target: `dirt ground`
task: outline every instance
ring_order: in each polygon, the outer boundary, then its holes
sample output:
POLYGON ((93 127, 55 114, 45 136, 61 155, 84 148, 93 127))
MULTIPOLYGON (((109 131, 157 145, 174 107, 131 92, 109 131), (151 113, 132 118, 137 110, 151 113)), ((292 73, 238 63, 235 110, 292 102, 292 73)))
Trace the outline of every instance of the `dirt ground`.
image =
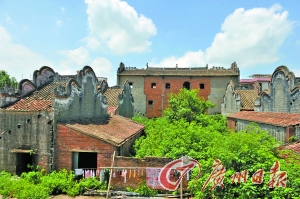
POLYGON ((74 198, 71 197, 66 195, 58 195, 51 198, 52 199, 105 199, 105 197, 101 196, 77 196, 74 198))

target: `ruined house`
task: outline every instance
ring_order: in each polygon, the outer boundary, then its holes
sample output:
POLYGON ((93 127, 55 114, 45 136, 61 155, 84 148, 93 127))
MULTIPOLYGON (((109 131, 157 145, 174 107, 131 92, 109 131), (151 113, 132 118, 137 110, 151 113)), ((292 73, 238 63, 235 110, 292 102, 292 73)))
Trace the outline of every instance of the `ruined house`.
POLYGON ((254 122, 262 129, 266 130, 276 138, 282 145, 289 141, 290 136, 295 136, 300 140, 300 86, 293 72, 292 72, 285 66, 281 66, 276 68, 271 77, 269 89, 262 91, 256 99, 254 103, 254 111, 250 112, 242 111, 230 114, 227 117, 228 128, 239 131, 244 129, 247 124, 254 122))
MULTIPOLYGON (((12 89, 0 89, 0 170, 5 170, 9 172, 19 174, 28 170, 27 165, 39 166, 49 172, 56 169, 66 168, 69 169, 86 166, 90 166, 96 168, 109 161, 113 152, 116 151, 116 155, 129 155, 134 140, 140 136, 144 127, 141 125, 119 115, 108 114, 108 98, 103 94, 109 89, 106 81, 99 82, 92 68, 86 65, 74 75, 63 76, 58 74, 51 67, 43 67, 33 72, 33 81, 26 79, 20 81, 16 94, 12 89)), ((122 97, 130 96, 130 94, 122 97)))

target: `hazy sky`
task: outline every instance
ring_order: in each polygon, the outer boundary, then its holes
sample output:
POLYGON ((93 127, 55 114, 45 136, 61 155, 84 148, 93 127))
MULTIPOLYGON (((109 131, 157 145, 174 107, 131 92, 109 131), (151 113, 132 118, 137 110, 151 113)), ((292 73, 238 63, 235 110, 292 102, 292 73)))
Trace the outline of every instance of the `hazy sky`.
POLYGON ((116 85, 116 72, 120 62, 125 62, 125 66, 144 68, 147 62, 149 66, 174 67, 177 63, 179 67, 191 67, 218 66, 229 68, 232 62, 236 61, 241 73, 241 78, 246 78, 253 74, 272 74, 275 68, 281 65, 285 65, 298 76, 300 76, 300 1, 293 0, 267 1, 241 1, 175 0, 130 0, 126 1, 114 0, 88 0, 84 1, 74 0, 28 0, 24 1, 16 0, 0 0, 0 70, 5 70, 19 81, 23 78, 31 79, 33 71, 39 69, 43 66, 48 66, 61 74, 74 74, 86 65, 91 66, 98 77, 107 77, 109 86, 116 85))

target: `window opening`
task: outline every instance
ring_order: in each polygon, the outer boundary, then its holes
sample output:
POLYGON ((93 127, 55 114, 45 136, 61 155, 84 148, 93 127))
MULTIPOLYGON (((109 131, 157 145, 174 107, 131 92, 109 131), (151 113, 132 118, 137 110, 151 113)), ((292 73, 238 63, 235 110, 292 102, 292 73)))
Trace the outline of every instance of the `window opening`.
POLYGON ((133 82, 129 82, 130 89, 131 88, 133 88, 133 82))
POLYGON ((11 130, 10 131, 9 129, 8 134, 11 134, 11 130))
POLYGON ((29 172, 30 170, 31 169, 27 167, 28 164, 31 165, 33 164, 32 158, 34 157, 28 153, 17 153, 16 156, 17 162, 16 169, 16 173, 17 175, 21 175, 24 172, 29 172))
POLYGON ((85 168, 97 168, 97 153, 95 152, 73 152, 72 155, 72 169, 85 168))
POLYGON ((203 83, 200 84, 200 89, 204 89, 205 87, 203 83))
POLYGON ((190 89, 190 82, 184 82, 183 87, 184 88, 188 90, 190 89))
POLYGON ((156 88, 156 83, 151 83, 151 88, 156 88))
POLYGON ((166 83, 166 84, 165 88, 168 89, 170 89, 170 83, 166 83))
POLYGON ((148 106, 151 107, 152 107, 153 103, 153 100, 149 100, 148 102, 148 106))
POLYGON ((18 128, 21 128, 21 124, 18 124, 18 128))

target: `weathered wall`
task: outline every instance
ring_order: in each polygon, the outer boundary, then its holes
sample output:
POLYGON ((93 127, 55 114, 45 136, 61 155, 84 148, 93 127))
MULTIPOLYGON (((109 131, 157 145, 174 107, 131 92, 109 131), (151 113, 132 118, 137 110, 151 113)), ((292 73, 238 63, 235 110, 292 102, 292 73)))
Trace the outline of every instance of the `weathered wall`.
POLYGON ((119 79, 117 83, 119 85, 121 85, 128 80, 128 82, 132 82, 133 84, 131 89, 131 93, 133 97, 134 101, 134 115, 141 113, 142 116, 145 116, 146 112, 146 108, 145 104, 146 100, 146 96, 144 90, 144 77, 140 76, 127 76, 122 75, 118 76, 118 80, 119 79))
POLYGON ((71 82, 65 87, 60 90, 70 90, 70 94, 65 96, 61 96, 57 94, 53 101, 55 111, 56 115, 58 121, 75 120, 92 118, 96 118, 101 119, 101 118, 106 119, 107 115, 107 100, 105 96, 100 92, 98 92, 97 87, 97 82, 96 78, 93 73, 86 73, 82 80, 82 86, 79 86, 75 81, 71 82))
POLYGON ((144 88, 146 96, 147 96, 145 105, 146 107, 146 114, 149 118, 162 116, 164 109, 168 107, 168 101, 170 93, 178 93, 182 89, 185 82, 190 82, 190 89, 198 89, 200 88, 200 84, 204 84, 204 89, 200 89, 200 90, 197 96, 202 97, 207 100, 210 93, 210 79, 207 77, 168 77, 170 76, 164 77, 160 77, 146 76, 145 81, 144 88), (156 83, 156 87, 154 88, 151 87, 152 83, 156 83), (166 83, 170 83, 170 88, 166 88, 166 83), (149 105, 149 100, 153 101, 153 105, 149 105))
POLYGON ((128 81, 127 80, 124 84, 122 93, 118 96, 118 114, 124 117, 129 118, 133 117, 134 115, 134 101, 133 97, 131 93, 131 89, 128 81))
POLYGON ((289 71, 287 67, 283 66, 279 66, 274 72, 271 79, 270 83, 269 90, 262 92, 260 98, 257 98, 255 102, 255 111, 272 112, 283 112, 296 113, 300 113, 300 86, 295 83, 295 78, 293 73, 289 71))
MULTIPOLYGON (((283 145, 286 141, 287 140, 286 129, 285 127, 276 126, 265 124, 260 123, 256 123, 260 128, 267 131, 278 141, 283 145)), ((241 120, 237 119, 236 126, 236 130, 237 132, 242 130, 245 129, 246 126, 250 124, 250 122, 248 121, 241 120)))
MULTIPOLYGON (((126 183, 124 183, 124 177, 123 177, 116 172, 121 171, 123 170, 121 169, 113 169, 113 173, 116 173, 115 177, 112 177, 111 185, 114 189, 121 190, 125 190, 126 188, 127 187, 136 188, 139 182, 146 178, 146 168, 160 168, 164 167, 167 163, 171 162, 173 160, 171 158, 153 157, 148 157, 141 159, 129 157, 120 156, 116 156, 115 158, 114 167, 133 167, 135 168, 127 169, 126 183), (134 175, 134 171, 135 173, 135 178, 134 175)), ((183 179, 183 188, 186 189, 188 181, 187 180, 185 176, 183 179)), ((175 181, 175 176, 171 176, 170 179, 171 181, 175 181)))
POLYGON ((214 77, 211 77, 210 82, 210 95, 208 96, 208 100, 217 105, 213 108, 209 109, 209 112, 210 114, 221 113, 221 105, 227 84, 230 80, 235 84, 233 85, 239 85, 239 77, 237 76, 218 76, 214 77))
POLYGON ((227 87, 225 91, 225 95, 223 97, 223 101, 221 104, 221 112, 223 116, 227 116, 233 113, 240 111, 241 107, 241 96, 237 93, 235 91, 234 85, 232 81, 231 82, 227 84, 227 87))
POLYGON ((11 150, 15 149, 32 150, 34 151, 33 158, 33 163, 36 167, 38 165, 47 171, 52 170, 53 166, 52 160, 54 156, 53 151, 53 134, 53 117, 51 112, 22 112, 4 111, 0 111, 0 138, 0 170, 5 170, 12 173, 16 173, 16 153, 12 153, 11 150))

